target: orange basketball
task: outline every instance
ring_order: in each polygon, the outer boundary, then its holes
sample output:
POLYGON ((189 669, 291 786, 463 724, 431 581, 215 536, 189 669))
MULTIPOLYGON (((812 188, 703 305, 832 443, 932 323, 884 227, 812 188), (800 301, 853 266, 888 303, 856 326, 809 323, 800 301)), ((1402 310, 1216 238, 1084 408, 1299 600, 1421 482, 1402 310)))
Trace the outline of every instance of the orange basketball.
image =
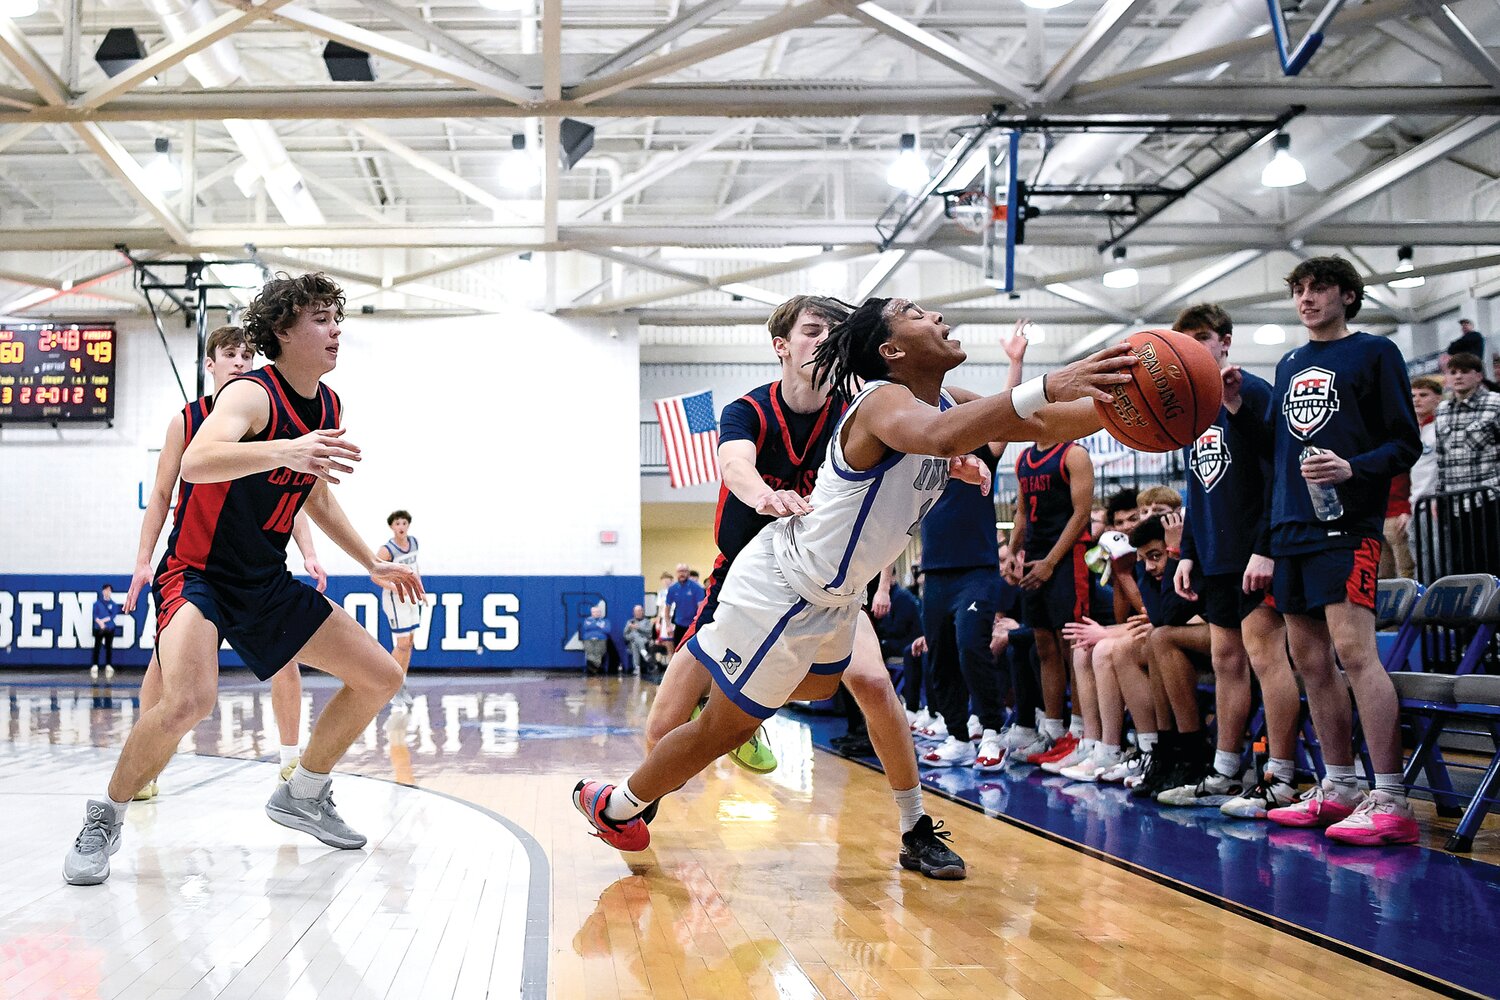
POLYGON ((1121 443, 1143 452, 1164 453, 1192 444, 1215 420, 1221 407, 1223 386, 1219 367, 1207 348, 1191 337, 1168 330, 1147 330, 1126 338, 1140 362, 1130 369, 1134 381, 1114 387, 1111 403, 1094 402, 1106 430, 1121 443))

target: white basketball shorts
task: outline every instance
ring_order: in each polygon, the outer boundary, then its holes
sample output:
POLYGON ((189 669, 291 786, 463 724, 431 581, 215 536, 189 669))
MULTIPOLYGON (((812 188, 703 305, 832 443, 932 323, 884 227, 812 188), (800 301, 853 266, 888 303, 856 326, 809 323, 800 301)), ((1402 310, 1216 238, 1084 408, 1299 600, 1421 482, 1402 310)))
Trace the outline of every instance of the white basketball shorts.
POLYGON ((387 619, 391 633, 397 635, 413 631, 419 626, 421 604, 394 601, 389 591, 383 590, 381 600, 382 609, 387 619))
POLYGON ((699 628, 687 644, 690 651, 709 671, 718 687, 744 712, 758 718, 768 718, 780 709, 809 674, 838 675, 849 665, 857 620, 862 611, 858 603, 837 607, 811 605, 787 584, 772 555, 769 531, 763 531, 738 556, 729 569, 713 622, 699 628))

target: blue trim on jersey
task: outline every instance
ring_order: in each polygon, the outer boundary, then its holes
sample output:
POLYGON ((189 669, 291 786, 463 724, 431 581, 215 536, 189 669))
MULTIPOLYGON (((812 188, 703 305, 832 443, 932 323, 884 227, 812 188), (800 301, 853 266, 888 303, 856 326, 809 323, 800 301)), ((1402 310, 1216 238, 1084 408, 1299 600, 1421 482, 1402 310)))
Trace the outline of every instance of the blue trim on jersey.
POLYGON ((761 705, 741 693, 723 673, 721 665, 702 649, 695 634, 687 643, 688 650, 708 671, 721 691, 740 709, 754 718, 765 719, 775 714, 777 709, 761 705))
POLYGON ((846 670, 851 661, 852 657, 852 653, 838 661, 820 664, 816 663, 812 664, 809 672, 814 675, 825 676, 836 675, 846 670))
POLYGON ((843 479, 856 482, 866 480, 880 475, 896 464, 905 457, 905 453, 892 450, 889 456, 870 469, 865 471, 852 470, 845 467, 838 457, 838 452, 842 448, 835 449, 837 442, 837 430, 835 440, 830 445, 829 454, 832 468, 843 479))
POLYGON ((773 628, 756 652, 746 664, 737 682, 733 685, 736 692, 740 691, 758 665, 764 658, 792 618, 810 605, 805 599, 799 598, 782 617, 773 628))
POLYGON ((419 624, 415 624, 406 628, 396 629, 398 628, 390 628, 389 630, 392 635, 399 635, 412 632, 419 628, 419 624))
POLYGON ((385 547, 392 552, 393 558, 396 553, 403 555, 410 554, 417 549, 416 540, 414 536, 408 536, 411 544, 409 548, 403 550, 398 547, 393 538, 389 540, 385 543, 385 547))
POLYGON ((822 588, 826 591, 836 587, 844 582, 859 538, 859 534, 872 506, 882 480, 877 480, 869 489, 851 530, 850 538, 835 578, 822 588))

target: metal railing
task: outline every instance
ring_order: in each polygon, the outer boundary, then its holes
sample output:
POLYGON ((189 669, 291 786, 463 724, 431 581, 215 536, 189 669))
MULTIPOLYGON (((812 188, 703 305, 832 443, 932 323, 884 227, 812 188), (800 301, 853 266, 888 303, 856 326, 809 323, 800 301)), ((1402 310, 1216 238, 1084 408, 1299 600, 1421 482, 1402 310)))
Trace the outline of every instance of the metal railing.
POLYGON ((1418 501, 1413 514, 1412 536, 1418 579, 1429 585, 1442 576, 1467 573, 1500 574, 1500 487, 1482 487, 1478 489, 1427 496, 1418 501))
POLYGON ((642 476, 661 476, 667 474, 666 455, 658 420, 641 420, 639 427, 639 439, 640 471, 642 476))

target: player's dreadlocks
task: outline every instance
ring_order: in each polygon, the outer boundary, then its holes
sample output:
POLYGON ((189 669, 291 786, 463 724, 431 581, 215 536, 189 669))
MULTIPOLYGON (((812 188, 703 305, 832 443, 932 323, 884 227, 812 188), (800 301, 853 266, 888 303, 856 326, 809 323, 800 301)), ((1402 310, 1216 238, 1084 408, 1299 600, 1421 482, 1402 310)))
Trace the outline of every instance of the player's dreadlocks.
POLYGON ((889 367, 879 352, 880 346, 889 339, 890 331, 884 312, 891 298, 870 298, 857 307, 850 306, 850 313, 843 321, 833 326, 826 338, 813 352, 813 382, 815 386, 831 385, 833 392, 847 399, 855 394, 855 379, 866 381, 884 378, 889 374, 889 367))

